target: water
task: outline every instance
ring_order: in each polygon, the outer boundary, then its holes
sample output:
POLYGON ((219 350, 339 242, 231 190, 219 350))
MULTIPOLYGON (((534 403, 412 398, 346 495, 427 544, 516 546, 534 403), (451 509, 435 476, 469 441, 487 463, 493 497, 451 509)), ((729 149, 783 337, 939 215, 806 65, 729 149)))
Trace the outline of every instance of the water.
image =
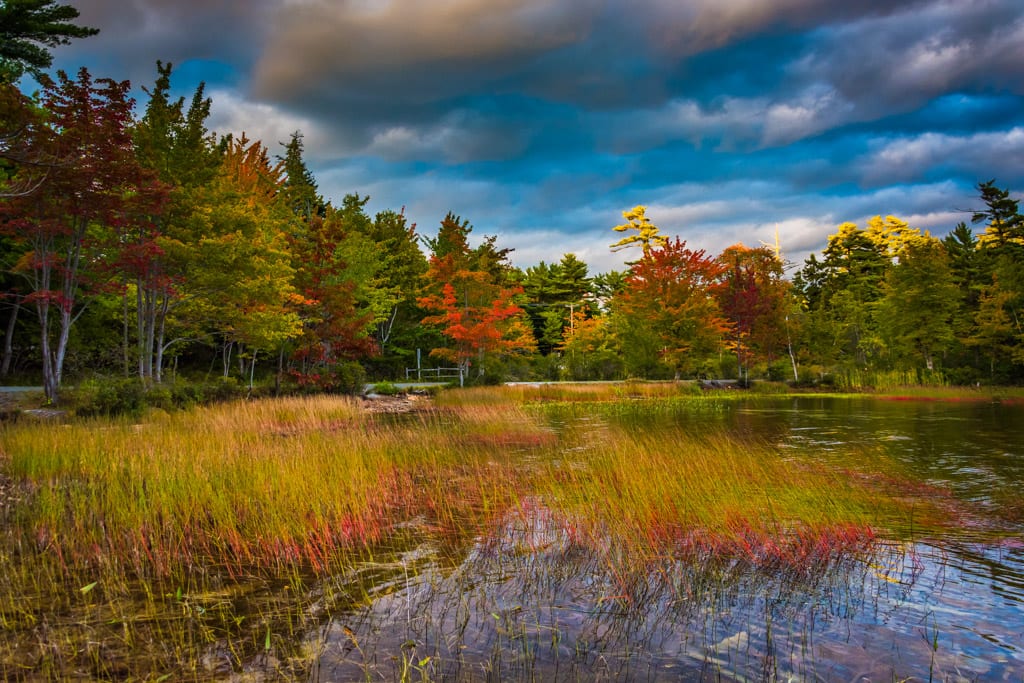
POLYGON ((580 546, 539 500, 526 502, 531 514, 509 516, 488 533, 457 547, 443 546, 424 529, 390 557, 340 581, 361 584, 367 597, 360 606, 335 614, 308 638, 307 648, 318 653, 304 677, 311 681, 360 680, 506 680, 737 681, 1024 680, 1024 523, 1021 516, 1024 475, 1024 409, 985 403, 891 402, 868 399, 781 399, 728 403, 722 410, 652 416, 630 426, 649 430, 670 419, 697 431, 716 424, 743 438, 767 440, 782 449, 805 449, 839 461, 851 446, 879 449, 899 461, 915 479, 946 489, 973 511, 964 527, 940 536, 907 534, 898 540, 881 537, 869 551, 808 569, 760 565, 735 558, 664 559, 624 574, 613 550, 580 546))
POLYGON ((105 586, 88 588, 88 576, 64 587, 66 614, 47 608, 51 595, 19 592, 13 617, 21 628, 0 624, 11 658, 0 662, 0 677, 12 680, 76 680, 381 681, 447 680, 452 681, 1024 681, 1024 406, 972 403, 779 397, 770 399, 585 404, 537 412, 572 444, 550 454, 546 440, 512 455, 525 471, 552 456, 567 470, 584 474, 591 445, 621 429, 660 433, 724 431, 806 464, 808 455, 845 470, 856 457, 875 457, 900 465, 899 485, 944 492, 957 521, 941 533, 913 527, 881 530, 878 539, 855 552, 839 552, 804 564, 698 550, 687 555, 632 558, 610 538, 583 537, 536 492, 481 529, 474 523, 438 530, 426 516, 400 522, 383 546, 353 553, 352 566, 332 576, 248 576, 232 581, 214 576, 181 585, 150 585, 137 596, 104 601, 105 586))

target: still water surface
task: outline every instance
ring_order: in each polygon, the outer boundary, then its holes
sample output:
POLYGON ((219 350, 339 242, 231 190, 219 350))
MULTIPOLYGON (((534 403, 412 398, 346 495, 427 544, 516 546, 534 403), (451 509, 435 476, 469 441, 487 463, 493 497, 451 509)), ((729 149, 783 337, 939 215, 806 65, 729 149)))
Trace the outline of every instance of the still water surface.
POLYGON ((515 515, 465 550, 442 549, 425 531, 384 570, 375 562, 366 602, 334 618, 309 640, 319 653, 309 680, 391 679, 508 680, 741 681, 745 680, 842 681, 945 680, 1024 681, 1024 501, 1024 407, 989 403, 786 397, 728 403, 723 411, 652 417, 631 428, 656 429, 668 419, 698 430, 716 422, 740 438, 766 439, 782 449, 813 450, 822 458, 839 457, 853 445, 880 449, 903 464, 914 478, 945 488, 975 511, 963 526, 938 538, 906 531, 900 540, 881 538, 869 554, 839 559, 823 569, 774 571, 738 560, 666 561, 624 578, 601 553, 574 546, 539 502, 530 516, 515 515))
POLYGON ((730 402, 714 413, 658 415, 632 423, 631 428, 655 429, 667 419, 698 431, 715 421, 740 438, 767 440, 782 449, 807 449, 839 460, 850 447, 881 449, 900 461, 915 479, 945 488, 974 511, 962 528, 939 537, 906 531, 899 540, 880 538, 870 553, 838 559, 826 567, 774 571, 735 559, 682 562, 668 560, 625 577, 597 550, 576 546, 538 500, 531 515, 516 514, 466 548, 445 547, 425 529, 416 530, 407 546, 339 581, 362 585, 360 606, 331 618, 306 645, 318 653, 309 680, 603 680, 644 681, 714 680, 853 681, 935 680, 1023 681, 1024 669, 1024 407, 1000 404, 817 398, 782 398, 730 402))

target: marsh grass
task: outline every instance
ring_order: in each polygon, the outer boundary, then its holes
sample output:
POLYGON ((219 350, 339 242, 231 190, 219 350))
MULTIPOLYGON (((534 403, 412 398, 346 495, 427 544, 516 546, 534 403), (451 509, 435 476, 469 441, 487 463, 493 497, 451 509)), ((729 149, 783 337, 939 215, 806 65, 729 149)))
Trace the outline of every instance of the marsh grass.
MULTIPOLYGON (((653 432, 628 428, 629 416, 652 411, 717 411, 727 399, 691 396, 674 383, 542 390, 490 388, 444 394, 422 410, 394 419, 367 413, 354 398, 306 397, 231 403, 170 414, 154 412, 142 420, 90 419, 62 425, 18 423, 0 430, 1 468, 25 495, 2 506, 0 619, 6 638, 0 648, 0 672, 9 678, 64 677, 81 670, 94 676, 208 678, 261 665, 276 675, 297 676, 316 654, 302 649, 298 635, 317 628, 331 613, 380 598, 360 591, 371 581, 359 567, 373 566, 425 533, 455 555, 513 516, 528 524, 541 511, 621 583, 608 594, 634 604, 640 598, 625 577, 643 574, 652 562, 735 561, 772 568, 828 566, 839 555, 864 551, 878 533, 899 534, 912 516, 917 529, 951 522, 948 506, 934 505, 927 487, 908 487, 897 468, 880 454, 853 453, 845 467, 711 430, 700 437, 682 429, 653 432)), ((543 549, 537 544, 512 549, 511 557, 529 556, 543 549)), ((410 581, 408 565, 386 585, 410 581)))
POLYGON ((485 401, 506 404, 510 402, 522 403, 535 402, 601 402, 700 395, 702 391, 699 383, 692 381, 628 381, 624 382, 569 382, 547 383, 518 383, 510 386, 474 389, 470 392, 451 392, 440 397, 447 402, 478 402, 485 401))

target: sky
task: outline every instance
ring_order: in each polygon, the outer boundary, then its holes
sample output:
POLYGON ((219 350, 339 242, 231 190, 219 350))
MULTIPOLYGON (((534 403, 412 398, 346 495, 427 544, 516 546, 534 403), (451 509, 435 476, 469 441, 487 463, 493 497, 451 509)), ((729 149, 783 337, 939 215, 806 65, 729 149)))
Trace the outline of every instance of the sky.
POLYGON ((991 179, 1020 199, 1024 182, 1024 3, 1018 0, 151 0, 64 0, 81 11, 80 24, 100 28, 100 34, 54 50, 54 67, 132 82, 141 110, 159 60, 174 63, 173 88, 188 98, 201 81, 214 102, 208 128, 221 134, 245 132, 278 155, 294 131, 303 134, 306 159, 324 196, 338 205, 349 192, 370 196, 369 211, 403 208, 420 233, 431 237, 449 210, 472 223, 475 237, 495 234, 520 268, 574 253, 596 273, 619 268, 636 254, 609 251, 624 211, 642 203, 660 231, 715 256, 730 244, 780 243, 785 258, 798 266, 844 221, 863 225, 874 215, 894 215, 941 238, 978 206, 976 184, 991 179))

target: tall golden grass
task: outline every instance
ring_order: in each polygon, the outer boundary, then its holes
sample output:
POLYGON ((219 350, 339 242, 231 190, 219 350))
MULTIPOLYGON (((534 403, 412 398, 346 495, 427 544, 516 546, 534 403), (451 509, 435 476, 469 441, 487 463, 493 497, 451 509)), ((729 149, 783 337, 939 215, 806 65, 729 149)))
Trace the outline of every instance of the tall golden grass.
MULTIPOLYGON (((242 402, 169 415, 157 414, 139 424, 123 420, 89 420, 60 426, 23 424, 5 428, 1 440, 8 474, 32 493, 10 513, 16 532, 70 568, 114 563, 141 576, 174 574, 198 565, 219 567, 229 572, 298 566, 324 571, 345 552, 379 543, 395 525, 423 515, 432 524, 457 533, 525 498, 540 496, 575 518, 612 529, 635 541, 703 534, 716 538, 751 533, 792 537, 811 530, 843 527, 900 528, 910 509, 889 483, 894 476, 878 458, 851 457, 872 468, 858 477, 788 451, 712 433, 698 437, 674 427, 646 433, 590 422, 558 434, 546 424, 544 411, 523 409, 530 392, 487 389, 453 394, 427 410, 389 419, 364 412, 355 399, 320 397, 242 402)), ((643 411, 684 409, 672 400, 645 404, 643 411)), ((919 508, 919 524, 928 518, 919 508)))
POLYGON ((206 643, 229 642, 233 663, 265 650, 276 633, 335 603, 363 599, 344 588, 331 595, 331 580, 415 532, 463 547, 512 516, 528 517, 540 510, 563 526, 566 535, 606 559, 612 574, 638 574, 651 561, 740 557, 752 562, 803 566, 866 547, 877 534, 898 537, 906 529, 955 523, 947 499, 908 479, 883 454, 857 451, 841 463, 708 429, 701 437, 677 427, 628 427, 629 415, 678 412, 695 418, 721 408, 723 396, 688 396, 675 385, 662 384, 539 389, 494 388, 445 393, 416 412, 397 416, 373 414, 354 399, 321 396, 232 403, 172 414, 154 413, 142 420, 98 419, 59 424, 21 422, 0 427, 0 469, 19 494, 0 507, 0 550, 6 571, 0 579, 0 624, 11 637, 0 651, 0 673, 25 670, 60 676, 89 666, 109 677, 128 653, 143 650, 154 659, 133 672, 194 660, 206 643), (63 613, 70 623, 57 639, 39 636, 39 624, 63 613), (301 600, 279 597, 288 584, 297 596, 318 576, 316 595, 301 600))

